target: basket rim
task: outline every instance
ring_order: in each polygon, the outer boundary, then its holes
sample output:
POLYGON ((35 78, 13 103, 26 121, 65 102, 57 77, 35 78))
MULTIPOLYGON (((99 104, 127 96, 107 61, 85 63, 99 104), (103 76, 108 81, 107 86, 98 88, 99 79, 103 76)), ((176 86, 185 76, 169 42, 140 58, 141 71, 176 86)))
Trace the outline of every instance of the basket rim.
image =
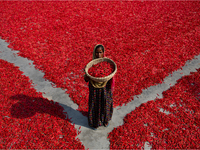
POLYGON ((98 80, 100 82, 111 79, 115 74, 117 71, 117 66, 115 62, 111 59, 106 57, 102 57, 104 58, 99 58, 92 60, 86 65, 85 70, 86 75, 90 78, 95 81, 96 80, 97 81, 98 80), (96 64, 100 62, 107 61, 105 60, 109 60, 107 62, 114 64, 114 66, 115 70, 109 75, 104 77, 95 77, 91 76, 88 72, 89 68, 91 68, 93 64, 96 64))

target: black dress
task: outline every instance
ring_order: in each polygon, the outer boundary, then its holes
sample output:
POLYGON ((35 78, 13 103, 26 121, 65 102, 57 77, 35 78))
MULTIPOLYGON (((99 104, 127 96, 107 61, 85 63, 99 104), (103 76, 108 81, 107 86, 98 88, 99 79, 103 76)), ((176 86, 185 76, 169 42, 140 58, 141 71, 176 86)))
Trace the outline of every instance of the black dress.
POLYGON ((105 87, 101 88, 97 88, 93 87, 93 86, 89 81, 89 103, 88 120, 89 126, 92 127, 97 128, 97 127, 102 125, 102 123, 103 123, 107 124, 109 120, 111 120, 113 112, 113 101, 111 87, 111 80, 109 80, 106 85, 105 87))

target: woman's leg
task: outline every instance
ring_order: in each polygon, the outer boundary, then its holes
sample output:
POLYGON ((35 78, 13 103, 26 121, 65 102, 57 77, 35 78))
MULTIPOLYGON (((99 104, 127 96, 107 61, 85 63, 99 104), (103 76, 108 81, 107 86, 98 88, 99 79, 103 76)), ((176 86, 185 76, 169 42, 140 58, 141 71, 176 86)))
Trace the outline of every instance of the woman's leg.
POLYGON ((104 122, 104 126, 107 126, 109 121, 111 120, 113 112, 113 102, 112 93, 111 89, 107 88, 109 89, 106 89, 104 96, 105 96, 105 101, 104 105, 105 103, 104 110, 104 115, 105 113, 104 122))

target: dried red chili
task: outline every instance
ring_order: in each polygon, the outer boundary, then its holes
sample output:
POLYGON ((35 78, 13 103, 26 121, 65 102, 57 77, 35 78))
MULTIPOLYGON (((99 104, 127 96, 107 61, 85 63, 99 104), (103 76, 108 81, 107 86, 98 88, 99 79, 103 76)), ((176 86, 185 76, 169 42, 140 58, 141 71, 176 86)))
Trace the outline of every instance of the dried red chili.
POLYGON ((89 68, 88 72, 91 76, 96 77, 105 77, 111 74, 114 70, 114 66, 111 64, 105 61, 98 63, 94 65, 90 68, 89 68))

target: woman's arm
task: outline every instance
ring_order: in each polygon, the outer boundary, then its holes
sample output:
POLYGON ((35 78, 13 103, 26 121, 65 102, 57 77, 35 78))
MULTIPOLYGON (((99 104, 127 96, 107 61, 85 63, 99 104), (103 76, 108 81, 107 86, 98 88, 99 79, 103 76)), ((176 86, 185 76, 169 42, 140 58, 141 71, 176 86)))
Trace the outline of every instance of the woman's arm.
POLYGON ((111 90, 114 91, 115 87, 115 80, 114 76, 111 80, 111 90))

